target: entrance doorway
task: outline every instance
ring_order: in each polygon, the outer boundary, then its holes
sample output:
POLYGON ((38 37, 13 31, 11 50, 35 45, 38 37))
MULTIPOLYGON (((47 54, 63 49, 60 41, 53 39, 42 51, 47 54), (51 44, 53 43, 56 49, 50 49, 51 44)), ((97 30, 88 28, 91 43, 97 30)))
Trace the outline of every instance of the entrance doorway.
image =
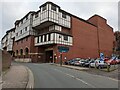
POLYGON ((47 51, 45 52, 46 56, 46 61, 44 62, 48 63, 53 62, 53 50, 49 50, 51 51, 47 51))

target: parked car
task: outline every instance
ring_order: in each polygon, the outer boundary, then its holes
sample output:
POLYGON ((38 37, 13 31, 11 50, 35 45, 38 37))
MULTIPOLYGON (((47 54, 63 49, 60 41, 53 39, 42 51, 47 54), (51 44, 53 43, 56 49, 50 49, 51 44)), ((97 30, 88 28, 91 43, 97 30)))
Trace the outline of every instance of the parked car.
POLYGON ((90 62, 91 64, 93 60, 85 60, 85 63, 82 65, 85 67, 89 67, 90 66, 90 62))
POLYGON ((117 60, 110 59, 110 60, 105 61, 107 64, 114 65, 118 63, 117 60))
POLYGON ((101 59, 95 59, 97 60, 93 61, 90 63, 90 67, 102 68, 106 68, 107 67, 107 63, 104 61, 99 60, 101 59))
POLYGON ((80 58, 74 58, 76 59, 72 59, 70 63, 70 65, 75 65, 75 62, 80 60, 80 58))

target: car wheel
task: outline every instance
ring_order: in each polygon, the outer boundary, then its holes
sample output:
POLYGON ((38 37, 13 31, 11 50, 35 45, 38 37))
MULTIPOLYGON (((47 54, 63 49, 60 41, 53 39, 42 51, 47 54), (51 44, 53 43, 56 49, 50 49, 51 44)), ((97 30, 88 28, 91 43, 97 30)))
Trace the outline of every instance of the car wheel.
POLYGON ((98 66, 98 69, 101 69, 101 66, 98 66))

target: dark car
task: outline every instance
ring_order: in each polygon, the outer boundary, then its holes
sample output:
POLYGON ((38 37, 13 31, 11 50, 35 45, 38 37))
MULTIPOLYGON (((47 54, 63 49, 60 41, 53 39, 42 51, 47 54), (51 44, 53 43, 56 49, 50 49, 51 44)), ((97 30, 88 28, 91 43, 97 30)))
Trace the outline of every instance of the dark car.
POLYGON ((80 60, 80 58, 75 58, 71 60, 70 65, 75 65, 75 62, 80 60))
POLYGON ((95 61, 96 60, 92 59, 90 60, 88 59, 84 61, 86 62, 82 65, 85 67, 89 67, 91 65, 89 64, 95 61))

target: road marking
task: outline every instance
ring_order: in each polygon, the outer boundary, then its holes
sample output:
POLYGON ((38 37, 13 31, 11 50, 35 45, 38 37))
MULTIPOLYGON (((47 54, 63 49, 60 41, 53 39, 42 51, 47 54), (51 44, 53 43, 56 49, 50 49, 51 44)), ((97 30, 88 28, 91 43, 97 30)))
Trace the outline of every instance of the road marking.
POLYGON ((93 88, 94 88, 96 87, 92 85, 83 80, 72 75, 64 72, 60 70, 56 69, 53 70, 55 70, 65 74, 66 75, 75 79, 82 82, 83 83, 93 88))

